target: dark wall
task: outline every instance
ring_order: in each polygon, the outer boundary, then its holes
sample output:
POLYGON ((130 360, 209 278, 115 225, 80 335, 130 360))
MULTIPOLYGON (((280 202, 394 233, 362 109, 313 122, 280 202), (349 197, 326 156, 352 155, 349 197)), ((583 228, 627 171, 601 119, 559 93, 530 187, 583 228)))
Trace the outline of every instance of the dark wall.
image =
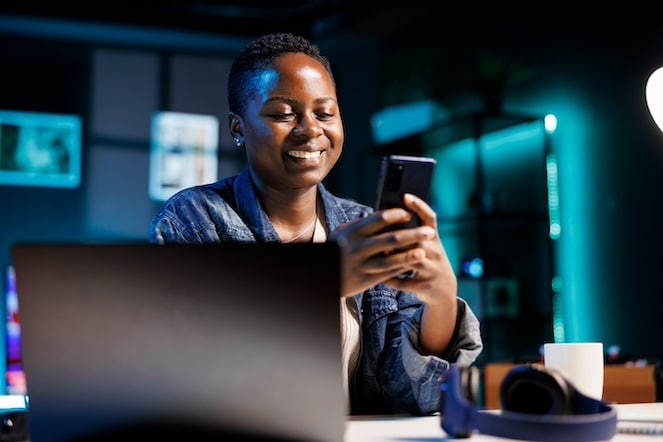
MULTIPOLYGON (((0 108, 7 110, 87 115, 89 65, 87 48, 76 44, 36 39, 2 36, 0 40, 3 57, 3 68, 0 76, 3 91, 0 100, 0 108)), ((51 241, 82 237, 82 221, 84 188, 68 189, 1 185, 0 190, 0 202, 2 214, 0 218, 0 262, 3 267, 10 262, 9 250, 12 243, 18 241, 51 241)))

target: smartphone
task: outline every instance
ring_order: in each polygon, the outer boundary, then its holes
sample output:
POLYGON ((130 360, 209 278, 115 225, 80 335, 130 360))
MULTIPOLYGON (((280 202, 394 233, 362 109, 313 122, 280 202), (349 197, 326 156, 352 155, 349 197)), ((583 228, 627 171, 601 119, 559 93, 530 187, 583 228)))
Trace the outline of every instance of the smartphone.
MULTIPOLYGON (((378 210, 397 207, 405 208, 403 202, 403 195, 411 192, 427 202, 436 165, 436 159, 424 156, 390 155, 382 158, 377 190, 377 199, 375 207, 378 210)), ((419 217, 411 211, 413 216, 411 221, 391 227, 385 230, 415 227, 421 224, 419 217)))

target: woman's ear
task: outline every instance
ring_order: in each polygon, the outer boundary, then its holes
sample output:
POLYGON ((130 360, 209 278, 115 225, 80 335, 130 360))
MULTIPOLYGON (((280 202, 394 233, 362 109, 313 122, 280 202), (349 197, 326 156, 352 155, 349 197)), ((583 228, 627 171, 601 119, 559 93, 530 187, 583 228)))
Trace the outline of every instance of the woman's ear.
POLYGON ((237 147, 242 147, 244 144, 244 139, 243 134, 241 117, 231 111, 228 116, 228 121, 230 133, 233 139, 234 143, 237 147))

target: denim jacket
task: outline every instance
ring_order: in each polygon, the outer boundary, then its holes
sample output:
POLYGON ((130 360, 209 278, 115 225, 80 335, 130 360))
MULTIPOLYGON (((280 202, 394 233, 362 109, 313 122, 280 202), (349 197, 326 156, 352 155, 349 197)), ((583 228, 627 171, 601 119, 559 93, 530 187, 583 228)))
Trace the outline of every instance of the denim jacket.
MULTIPOLYGON (((451 364, 466 366, 473 363, 482 350, 479 321, 464 300, 458 298, 458 315, 453 340, 446 353, 439 355, 424 354, 419 348, 418 337, 423 305, 413 293, 397 291, 382 283, 354 297, 359 307, 362 339, 359 366, 350 388, 351 414, 427 414, 439 411, 439 401, 441 377, 451 364)), ((249 172, 247 168, 240 174, 209 184, 183 190, 169 199, 153 219, 148 240, 153 243, 278 242, 280 238, 258 200, 249 172)), ((318 188, 323 204, 327 228, 330 233, 341 224, 369 214, 373 209, 354 201, 334 196, 320 183, 318 188)))

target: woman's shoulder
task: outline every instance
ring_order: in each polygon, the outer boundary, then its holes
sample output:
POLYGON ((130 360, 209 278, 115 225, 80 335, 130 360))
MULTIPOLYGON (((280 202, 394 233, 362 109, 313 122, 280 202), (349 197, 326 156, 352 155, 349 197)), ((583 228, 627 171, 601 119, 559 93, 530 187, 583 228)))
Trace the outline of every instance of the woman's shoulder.
POLYGON ((350 198, 337 196, 333 194, 323 186, 321 186, 321 193, 326 206, 332 206, 338 211, 342 212, 349 219, 353 219, 365 216, 373 212, 373 208, 356 200, 350 198))
POLYGON ((337 198, 337 203, 347 211, 355 212, 363 216, 372 212, 373 212, 373 208, 367 205, 352 199, 346 198, 337 198))
POLYGON ((233 189, 233 183, 236 178, 236 176, 224 178, 216 182, 188 187, 180 190, 171 196, 164 204, 164 208, 174 209, 180 207, 208 205, 211 204, 215 205, 224 204, 227 200, 233 189))

